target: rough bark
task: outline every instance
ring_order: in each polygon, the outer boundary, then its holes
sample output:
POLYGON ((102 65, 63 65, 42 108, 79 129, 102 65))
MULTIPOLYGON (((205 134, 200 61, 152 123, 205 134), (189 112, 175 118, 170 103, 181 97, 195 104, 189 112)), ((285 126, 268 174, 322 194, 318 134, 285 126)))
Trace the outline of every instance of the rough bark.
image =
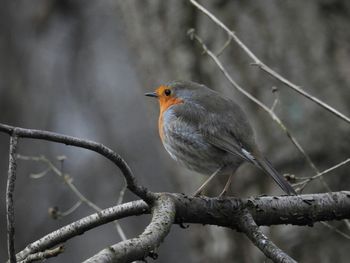
MULTIPOLYGON (((138 237, 115 245, 102 251, 87 261, 120 262, 146 258, 166 236, 169 230, 170 224, 175 223, 180 225, 189 224, 213 225, 231 228, 245 233, 264 252, 262 234, 257 226, 268 226, 284 224, 311 226, 316 222, 346 219, 350 219, 350 192, 337 192, 333 193, 293 196, 256 197, 248 198, 219 198, 191 197, 179 194, 163 193, 159 194, 158 204, 153 212, 153 219, 147 229, 138 237)), ((142 201, 135 201, 104 210, 61 228, 28 245, 25 249, 17 254, 17 260, 25 260, 29 255, 52 248, 94 228, 117 219, 151 212, 147 204, 142 201)), ((277 259, 284 258, 284 253, 268 240, 267 254, 277 259)))

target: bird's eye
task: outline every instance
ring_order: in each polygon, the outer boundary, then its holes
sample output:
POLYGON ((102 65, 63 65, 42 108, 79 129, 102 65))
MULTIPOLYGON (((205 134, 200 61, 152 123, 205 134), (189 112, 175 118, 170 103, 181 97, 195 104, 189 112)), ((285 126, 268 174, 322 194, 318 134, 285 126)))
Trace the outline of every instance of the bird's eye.
POLYGON ((170 89, 166 89, 165 88, 164 93, 166 96, 170 96, 171 94, 171 90, 170 89))

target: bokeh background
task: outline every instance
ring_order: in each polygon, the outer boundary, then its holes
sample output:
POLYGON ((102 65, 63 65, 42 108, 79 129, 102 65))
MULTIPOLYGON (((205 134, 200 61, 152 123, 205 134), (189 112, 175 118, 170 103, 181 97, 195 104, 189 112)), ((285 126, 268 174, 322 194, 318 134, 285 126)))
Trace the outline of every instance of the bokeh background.
MULTIPOLYGON (((210 48, 217 51, 226 42, 227 35, 185 0, 127 0, 84 1, 80 0, 23 0, 19 1, 1 1, 0 16, 0 122, 23 127, 54 131, 101 142, 115 150, 125 158, 141 183, 153 191, 193 192, 205 178, 178 166, 163 149, 157 134, 158 103, 143 96, 144 92, 151 91, 166 80, 187 79, 202 83, 236 100, 246 111, 255 129, 260 146, 279 171, 300 176, 310 176, 315 173, 285 135, 267 114, 232 88, 215 65, 186 34, 193 27, 210 48)), ((286 0, 246 1, 208 0, 201 2, 231 28, 254 53, 275 70, 345 114, 350 116, 350 2, 345 0, 298 1, 286 0)), ((248 91, 268 105, 272 105, 275 98, 271 87, 277 87, 280 101, 275 110, 291 132, 299 141, 319 169, 323 170, 350 156, 349 125, 274 80, 251 65, 249 59, 235 44, 231 44, 220 57, 232 76, 248 91)), ((64 212, 78 201, 62 180, 52 173, 34 181, 29 174, 45 171, 46 165, 20 160, 15 194, 16 230, 16 250, 22 250, 25 245, 58 228, 93 212, 89 207, 83 205, 72 214, 56 221, 48 216, 48 209, 56 206, 64 212)), ((268 262, 262 253, 241 234, 223 228, 204 226, 192 226, 185 230, 176 225, 160 248, 158 262, 268 262)), ((57 156, 65 155, 64 172, 73 177, 75 185, 92 201, 103 208, 115 205, 124 183, 120 173, 112 164, 93 153, 56 144, 31 140, 20 140, 19 153, 31 156, 44 155, 58 165, 57 156)), ((350 241, 319 223, 312 227, 277 226, 263 229, 282 249, 301 262, 348 262, 350 241)), ((50 262, 78 262, 121 240, 111 223, 91 231, 66 243, 66 252, 50 262)), ((231 191, 234 195, 281 194, 277 186, 259 171, 245 164, 237 173, 231 191)), ((0 262, 7 258, 6 245, 5 194, 9 137, 0 133, 0 195, 0 262)), ((329 175, 325 180, 333 191, 350 189, 349 167, 344 166, 329 175)), ((146 216, 122 220, 121 224, 128 237, 134 237, 140 233, 150 219, 146 216)), ((321 182, 314 182, 305 189, 305 193, 322 192, 326 191, 321 182)), ((349 231, 343 222, 335 222, 334 226, 345 232, 349 231)), ((222 182, 216 182, 211 193, 219 192, 222 182)), ((133 200, 135 196, 127 192, 124 201, 133 200)))

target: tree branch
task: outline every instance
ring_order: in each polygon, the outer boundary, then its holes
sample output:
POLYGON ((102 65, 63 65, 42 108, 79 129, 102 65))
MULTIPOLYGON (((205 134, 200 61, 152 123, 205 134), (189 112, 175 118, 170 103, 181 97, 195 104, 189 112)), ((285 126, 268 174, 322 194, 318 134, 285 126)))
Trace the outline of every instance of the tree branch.
POLYGON ((128 189, 135 194, 147 202, 152 202, 154 198, 153 194, 144 187, 138 184, 135 177, 132 172, 130 168, 123 158, 115 152, 109 148, 102 144, 92 141, 78 138, 57 133, 39 130, 31 129, 27 129, 15 127, 3 124, 0 124, 0 131, 11 135, 16 131, 16 135, 19 137, 37 139, 55 142, 87 149, 91 150, 100 154, 114 163, 122 172, 127 182, 128 189))
POLYGON ((301 185, 300 189, 304 189, 307 185, 310 182, 325 175, 330 173, 330 172, 335 170, 342 166, 347 164, 350 162, 350 158, 347 158, 347 159, 325 170, 321 172, 319 172, 315 175, 310 177, 304 178, 305 180, 302 181, 297 183, 293 184, 293 186, 301 185))
POLYGON ((297 262, 280 249, 270 240, 263 234, 255 222, 251 214, 250 214, 247 209, 243 210, 238 222, 239 230, 246 234, 246 235, 263 253, 275 263, 295 263, 297 262))
POLYGON ((6 202, 7 214, 6 212, 7 220, 7 232, 8 254, 11 263, 16 263, 16 258, 14 241, 15 235, 14 220, 14 203, 13 198, 15 186, 17 161, 16 156, 16 152, 17 148, 18 140, 17 134, 15 132, 10 138, 9 162, 8 177, 7 181, 6 194, 6 202))
POLYGON ((94 256, 83 262, 86 263, 118 262, 131 262, 135 260, 142 260, 149 256, 156 258, 157 256, 155 251, 166 236, 167 236, 174 221, 175 215, 175 205, 172 199, 167 195, 160 195, 158 199, 156 200, 152 209, 152 219, 150 223, 139 237, 124 241, 104 249, 94 256))
MULTIPOLYGON (((330 193, 302 195, 296 196, 272 196, 245 198, 222 198, 190 197, 180 194, 174 194, 164 193, 161 195, 169 195, 174 199, 176 210, 175 224, 193 223, 215 225, 239 229, 240 216, 243 210, 247 209, 252 216, 257 225, 263 225, 268 226, 282 224, 305 225, 311 226, 316 222, 323 221, 338 220, 350 218, 350 192, 346 191, 330 193)), ((22 251, 17 254, 17 260, 24 260, 28 255, 51 248, 91 229, 114 220, 134 215, 138 215, 150 213, 148 205, 144 202, 140 200, 120 205, 106 209, 79 220, 49 234, 29 245, 22 251)))
POLYGON ((262 226, 267 226, 283 224, 302 225, 312 226, 314 222, 325 221, 338 220, 350 218, 350 191, 342 191, 338 192, 317 194, 312 194, 293 196, 271 196, 244 198, 238 198, 234 197, 226 198, 189 197, 177 194, 171 194, 175 198, 176 210, 176 223, 189 223, 208 224, 229 227, 233 226, 232 220, 236 220, 238 213, 244 209, 248 209, 257 225, 262 226))
POLYGON ((24 260, 30 255, 56 246, 76 236, 80 235, 89 230, 96 227, 110 222, 119 219, 131 216, 145 214, 149 209, 147 205, 144 201, 139 200, 127 203, 106 209, 81 219, 57 230, 28 245, 26 248, 17 254, 17 261, 24 260))

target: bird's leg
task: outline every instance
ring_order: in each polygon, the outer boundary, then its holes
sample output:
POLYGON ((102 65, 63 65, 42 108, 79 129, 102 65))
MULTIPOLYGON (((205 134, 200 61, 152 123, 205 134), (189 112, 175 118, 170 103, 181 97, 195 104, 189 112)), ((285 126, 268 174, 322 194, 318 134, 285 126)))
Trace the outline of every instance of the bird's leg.
POLYGON ((220 194, 219 197, 225 196, 227 192, 229 187, 230 187, 232 180, 232 176, 233 178, 234 173, 231 173, 231 174, 228 179, 223 190, 220 194))
POLYGON ((222 168, 223 167, 219 167, 203 184, 198 188, 194 194, 194 196, 199 196, 204 189, 217 174, 219 174, 219 173, 222 168))

